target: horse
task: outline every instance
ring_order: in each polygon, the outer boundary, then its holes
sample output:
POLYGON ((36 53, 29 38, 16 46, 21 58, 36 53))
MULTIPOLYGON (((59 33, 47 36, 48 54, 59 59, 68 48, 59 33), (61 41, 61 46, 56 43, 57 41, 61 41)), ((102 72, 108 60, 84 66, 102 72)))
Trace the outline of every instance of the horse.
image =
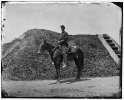
MULTIPOLYGON (((46 49, 49 53, 52 61, 55 66, 57 76, 56 79, 57 77, 57 82, 61 81, 60 80, 60 68, 61 64, 63 61, 63 56, 60 49, 58 48, 54 50, 54 48, 57 46, 54 46, 51 44, 47 42, 49 41, 45 40, 42 39, 42 43, 41 41, 39 49, 38 52, 38 54, 40 54, 44 52, 46 49)), ((76 53, 75 54, 70 52, 69 52, 67 57, 68 61, 74 61, 77 67, 78 71, 76 79, 77 80, 81 79, 80 78, 82 69, 84 65, 84 54, 82 50, 80 49, 82 48, 77 47, 76 53), (74 55, 77 54, 77 56, 74 55)))

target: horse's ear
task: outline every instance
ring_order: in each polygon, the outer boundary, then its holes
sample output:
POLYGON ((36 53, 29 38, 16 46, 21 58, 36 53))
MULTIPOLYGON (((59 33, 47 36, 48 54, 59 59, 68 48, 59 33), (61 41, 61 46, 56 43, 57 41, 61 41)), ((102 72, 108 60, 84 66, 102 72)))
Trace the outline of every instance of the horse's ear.
POLYGON ((46 39, 42 39, 41 42, 43 44, 47 42, 47 40, 46 39))

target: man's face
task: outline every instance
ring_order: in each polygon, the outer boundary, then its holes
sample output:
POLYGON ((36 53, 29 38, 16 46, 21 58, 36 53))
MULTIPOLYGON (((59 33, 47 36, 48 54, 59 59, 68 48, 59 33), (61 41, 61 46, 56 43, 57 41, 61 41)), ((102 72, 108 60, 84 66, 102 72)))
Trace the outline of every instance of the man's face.
POLYGON ((61 27, 61 30, 64 31, 64 29, 65 28, 61 27))

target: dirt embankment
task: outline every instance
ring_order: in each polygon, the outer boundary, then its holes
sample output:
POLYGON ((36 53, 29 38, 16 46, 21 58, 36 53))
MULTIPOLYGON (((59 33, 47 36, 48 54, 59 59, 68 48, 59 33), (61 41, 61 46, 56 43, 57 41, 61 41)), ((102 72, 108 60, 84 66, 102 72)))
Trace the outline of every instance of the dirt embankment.
MULTIPOLYGON (((51 44, 55 46, 57 45, 58 41, 60 38, 61 34, 49 30, 41 29, 33 29, 26 31, 20 38, 16 39, 9 43, 3 44, 2 47, 2 55, 5 56, 2 60, 3 75, 2 73, 3 80, 4 79, 16 81, 26 81, 41 80, 45 80, 49 79, 54 80, 56 76, 56 73, 55 66, 52 65, 52 62, 49 54, 47 50, 42 54, 40 55, 37 53, 42 42, 41 39, 47 40, 47 43, 51 44), (19 45, 14 45, 17 43, 19 45)), ((71 42, 81 48, 81 49, 84 53, 84 66, 82 72, 82 78, 85 77, 103 77, 118 76, 120 72, 119 67, 110 55, 106 49, 99 40, 97 35, 69 35, 69 43, 71 42)), ((75 78, 77 74, 77 69, 76 65, 72 62, 69 62, 69 67, 64 69, 65 70, 61 70, 61 76, 63 79, 68 78, 75 78)))

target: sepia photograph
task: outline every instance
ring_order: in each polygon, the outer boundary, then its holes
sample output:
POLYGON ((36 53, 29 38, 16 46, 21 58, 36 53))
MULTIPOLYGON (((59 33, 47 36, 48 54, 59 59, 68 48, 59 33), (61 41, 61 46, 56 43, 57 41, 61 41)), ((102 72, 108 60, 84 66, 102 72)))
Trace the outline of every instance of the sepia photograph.
POLYGON ((1 98, 56 98, 60 99, 65 98, 85 98, 90 99, 88 98, 104 99, 102 98, 118 99, 122 98, 122 52, 123 46, 122 48, 123 18, 123 2, 100 2, 66 1, 51 1, 47 2, 43 1, 22 1, 1 1, 1 98))

